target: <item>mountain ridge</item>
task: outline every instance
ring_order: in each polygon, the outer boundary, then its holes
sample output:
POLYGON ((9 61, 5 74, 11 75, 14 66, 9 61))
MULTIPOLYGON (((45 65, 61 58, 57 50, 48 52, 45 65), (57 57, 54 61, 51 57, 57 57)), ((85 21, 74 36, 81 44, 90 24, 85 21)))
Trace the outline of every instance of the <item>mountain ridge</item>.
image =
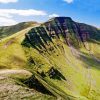
MULTIPOLYGON (((15 34, 6 38, 2 41, 0 43, 0 68, 3 69, 17 69, 21 70, 23 69, 32 73, 32 75, 29 79, 23 78, 23 79, 18 76, 17 75, 17 80, 15 75, 9 77, 11 78, 15 77, 15 81, 16 80, 21 83, 20 85, 23 84, 29 88, 29 89, 33 89, 44 95, 46 94, 45 100, 49 100, 49 96, 53 98, 51 99, 57 100, 61 99, 62 100, 99 100, 100 96, 100 83, 99 79, 100 73, 100 60, 99 62, 100 56, 100 34, 98 30, 97 29, 87 25, 82 24, 75 22, 71 19, 68 17, 59 17, 51 19, 50 20, 40 25, 32 27, 21 32, 19 32, 15 34)), ((30 98, 32 97, 27 97, 30 98)))
POLYGON ((15 25, 9 26, 0 26, 0 38, 3 38, 11 35, 17 32, 29 27, 32 27, 37 24, 40 24, 38 23, 34 21, 35 22, 30 21, 28 22, 22 22, 15 25))

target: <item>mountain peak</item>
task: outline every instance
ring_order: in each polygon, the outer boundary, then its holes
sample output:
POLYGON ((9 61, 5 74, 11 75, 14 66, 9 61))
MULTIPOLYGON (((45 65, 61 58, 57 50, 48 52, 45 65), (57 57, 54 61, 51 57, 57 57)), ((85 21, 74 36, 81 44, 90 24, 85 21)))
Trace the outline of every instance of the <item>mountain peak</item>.
POLYGON ((49 20, 49 21, 56 20, 72 20, 71 17, 66 17, 60 16, 62 17, 54 17, 50 19, 49 20))
POLYGON ((18 31, 17 33, 0 41, 0 68, 5 70, 4 71, 0 70, 0 86, 1 96, 3 100, 4 100, 9 97, 5 97, 5 95, 13 97, 14 97, 14 99, 10 98, 13 100, 17 97, 16 96, 15 94, 18 94, 17 98, 21 99, 23 98, 24 99, 20 93, 24 93, 25 95, 24 94, 26 100, 30 100, 34 98, 37 98, 43 100, 48 100, 48 98, 52 100, 62 99, 63 100, 99 100, 100 98, 100 83, 99 79, 100 73, 100 49, 99 51, 100 43, 100 31, 96 28, 85 24, 74 22, 71 18, 67 17, 55 17, 46 22, 45 23, 33 26, 30 27, 30 23, 28 29, 26 28, 25 27, 27 23, 17 24, 15 28, 15 26, 11 26, 8 31, 4 30, 4 34, 5 32, 7 36, 9 32, 14 31, 18 31), (19 69, 17 70, 8 71, 4 69, 19 69), (17 85, 21 85, 19 89, 15 89, 17 85), (34 93, 38 93, 38 95, 32 94, 29 90, 30 90, 34 93), (19 31, 23 28, 24 26, 25 30, 19 31), (27 95, 31 97, 30 98, 26 98, 27 95), (7 92, 4 94, 6 88, 7 92), (41 94, 43 98, 43 99, 39 95, 41 94), (25 68, 25 71, 21 70, 25 68), (44 99, 43 95, 46 95, 44 99), (29 93, 26 95, 26 92, 29 93), (32 76, 30 76, 31 74, 32 72, 32 76), (11 89, 8 88, 11 87, 11 89), (12 84, 11 82, 12 79, 12 84), (21 92, 20 90, 21 87, 21 92), (56 99, 51 99, 54 98, 56 99))

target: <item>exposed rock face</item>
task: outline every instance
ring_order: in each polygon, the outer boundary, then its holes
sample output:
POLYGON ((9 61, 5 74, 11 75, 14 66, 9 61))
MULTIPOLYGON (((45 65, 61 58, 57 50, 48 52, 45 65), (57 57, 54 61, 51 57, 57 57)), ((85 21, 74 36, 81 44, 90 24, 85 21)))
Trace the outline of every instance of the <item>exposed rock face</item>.
POLYGON ((85 24, 74 22, 71 18, 67 17, 58 17, 50 19, 46 22, 41 24, 41 25, 34 27, 28 32, 24 31, 24 34, 20 33, 1 41, 0 46, 0 68, 12 68, 16 69, 17 68, 21 70, 19 72, 16 70, 9 71, 5 71, 9 74, 6 74, 3 70, 3 73, 1 70, 0 79, 0 89, 1 91, 0 96, 2 99, 6 99, 6 98, 14 100, 15 98, 27 100, 61 100, 100 100, 100 82, 99 78, 100 74, 100 30, 94 27, 85 24), (3 75, 7 75, 8 80, 4 78, 3 79, 3 75), (29 71, 28 75, 24 74, 28 71, 29 71), (6 92, 6 94, 3 94, 2 91, 6 92), (27 70, 23 72, 22 69, 23 69, 27 70), (27 75, 28 79, 25 79, 27 75), (4 87, 7 87, 5 91, 4 87), (11 40, 14 39, 14 41, 11 40), (5 48, 3 47, 6 46, 5 48))
POLYGON ((85 47, 84 41, 85 42, 92 39, 98 40, 100 37, 100 31, 97 29, 93 27, 88 25, 82 24, 75 22, 69 17, 55 17, 57 18, 53 18, 49 20, 50 21, 44 23, 38 27, 36 27, 30 30, 29 33, 26 34, 26 38, 25 42, 26 41, 28 40, 30 44, 34 46, 35 47, 37 46, 41 48, 41 46, 45 48, 46 48, 44 44, 44 43, 46 44, 49 42, 47 41, 52 42, 52 39, 58 39, 65 43, 69 45, 69 46, 72 45, 77 48, 78 47, 80 47, 80 44, 82 41, 85 47), (94 37, 93 35, 94 33, 94 37), (63 41, 62 39, 63 37, 63 41))
MULTIPOLYGON (((94 63, 95 68, 99 70, 99 64, 100 64, 97 60, 99 56, 100 54, 99 52, 94 50, 93 48, 94 44, 98 49, 98 45, 100 44, 100 30, 99 30, 94 27, 87 25, 75 22, 70 18, 68 17, 55 17, 57 18, 53 18, 37 27, 32 28, 25 36, 25 38, 23 42, 22 43, 23 47, 29 49, 25 51, 28 56, 28 59, 32 58, 31 59, 31 63, 29 59, 28 61, 29 65, 26 65, 32 68, 33 72, 37 77, 37 81, 38 80, 53 94, 57 97, 61 97, 63 99, 68 100, 66 99, 77 100, 86 100, 91 99, 89 100, 95 99, 99 100, 99 92, 93 87, 100 87, 95 84, 100 82, 97 82, 96 77, 94 79, 92 73, 95 73, 92 68, 94 63), (94 96, 97 94, 97 97, 94 96), (41 77, 42 81, 40 79, 41 77)), ((99 73, 98 71, 96 74, 99 73)))

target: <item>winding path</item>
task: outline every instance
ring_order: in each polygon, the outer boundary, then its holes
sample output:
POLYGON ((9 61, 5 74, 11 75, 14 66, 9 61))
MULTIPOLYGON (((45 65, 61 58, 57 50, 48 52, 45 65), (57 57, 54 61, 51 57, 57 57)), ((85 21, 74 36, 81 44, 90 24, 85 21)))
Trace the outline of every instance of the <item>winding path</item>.
POLYGON ((32 73, 26 70, 19 70, 15 69, 17 70, 13 69, 2 69, 4 70, 0 70, 0 76, 5 76, 16 75, 20 77, 20 78, 24 78, 25 77, 26 78, 31 77, 32 73))

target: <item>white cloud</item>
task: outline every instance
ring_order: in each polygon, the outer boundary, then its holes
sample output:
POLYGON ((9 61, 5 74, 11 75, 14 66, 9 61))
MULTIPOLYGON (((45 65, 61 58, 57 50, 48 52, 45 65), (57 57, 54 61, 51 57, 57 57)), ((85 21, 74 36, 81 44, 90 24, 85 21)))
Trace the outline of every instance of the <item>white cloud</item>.
POLYGON ((48 14, 44 11, 31 9, 24 10, 10 9, 0 9, 0 26, 4 26, 13 25, 17 23, 15 19, 14 21, 14 17, 18 18, 16 17, 19 16, 22 18, 24 17, 35 16, 44 16, 48 14))
POLYGON ((68 3, 71 3, 75 0, 63 0, 68 3))
POLYGON ((17 24, 17 23, 18 22, 13 19, 8 18, 0 17, 0 26, 7 26, 17 24))
POLYGON ((55 17, 59 17, 59 15, 57 14, 51 14, 50 16, 49 14, 49 18, 55 17))
POLYGON ((42 16, 47 15, 45 11, 38 10, 30 9, 24 10, 10 9, 0 9, 0 16, 10 18, 14 16, 14 15, 27 16, 42 16))
POLYGON ((6 3, 4 4, 9 3, 15 3, 19 1, 17 0, 0 0, 0 3, 6 3))

